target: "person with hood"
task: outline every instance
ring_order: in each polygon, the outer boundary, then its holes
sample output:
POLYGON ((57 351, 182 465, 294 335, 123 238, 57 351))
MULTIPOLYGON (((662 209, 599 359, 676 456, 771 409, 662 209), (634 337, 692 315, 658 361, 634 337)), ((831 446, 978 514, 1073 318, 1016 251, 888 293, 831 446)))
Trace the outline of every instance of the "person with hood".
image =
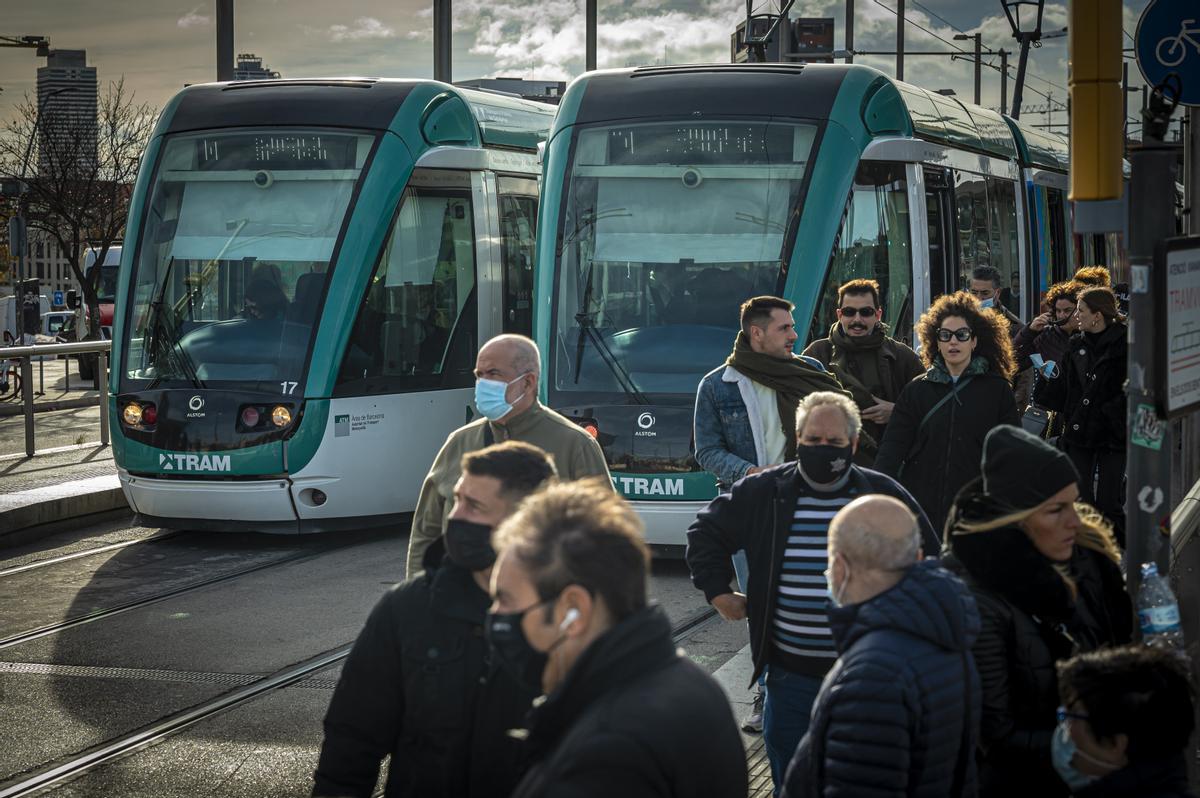
POLYGON ((1026 795, 1035 787, 1039 796, 1066 796, 1069 791, 1056 774, 1050 757, 1059 695, 1054 663, 1079 653, 1128 642, 1132 634, 1132 608, 1124 587, 1119 554, 1110 532, 1095 511, 1079 504, 1078 474, 1069 457, 1018 427, 999 426, 986 436, 980 475, 957 495, 947 527, 945 564, 964 578, 975 597, 982 625, 973 649, 982 682, 983 698, 980 733, 980 797, 1026 795))
POLYGON ((1062 430, 1058 445, 1070 456, 1082 478, 1080 486, 1083 500, 1095 505, 1114 525, 1119 545, 1124 545, 1124 487, 1127 433, 1125 380, 1127 373, 1127 328, 1118 309, 1117 299, 1111 288, 1091 287, 1078 293, 1076 313, 1078 331, 1069 339, 1068 350, 1058 378, 1039 381, 1034 395, 1037 403, 1062 416, 1062 430))
POLYGON ((473 796, 507 796, 521 776, 519 744, 505 733, 520 722, 538 691, 525 687, 488 661, 483 629, 489 600, 487 590, 495 556, 490 540, 492 529, 511 514, 521 500, 555 478, 555 467, 545 452, 527 443, 510 441, 463 455, 445 534, 424 550, 424 572, 389 590, 372 611, 344 665, 324 721, 325 736, 315 774, 314 796, 372 796, 382 761, 391 754, 384 794, 387 798, 469 798, 473 796))
POLYGON ((823 683, 814 705, 810 725, 790 764, 783 794, 788 798, 828 796, 957 798, 975 795, 974 749, 979 725, 980 684, 971 648, 980 626, 974 599, 964 584, 933 560, 921 561, 921 537, 916 517, 898 499, 875 495, 858 498, 839 511, 829 526, 827 578, 832 601, 827 612, 839 657, 823 683))
POLYGON ((1078 798, 1194 798, 1188 787, 1187 753, 1195 723, 1191 682, 1187 661, 1175 652, 1150 646, 1133 645, 1083 654, 1058 665, 1059 688, 1062 702, 1052 747, 1053 766, 1078 798))
POLYGON ((984 436, 999 424, 1019 424, 1016 405, 1009 384, 1014 369, 1011 345, 1003 316, 983 310, 972 295, 960 292, 940 297, 919 319, 917 329, 927 373, 909 384, 900 395, 875 462, 876 469, 897 479, 920 503, 934 527, 940 534, 956 492, 978 474, 984 436))
POLYGON ((870 279, 854 279, 838 287, 837 320, 830 329, 829 337, 812 342, 802 353, 821 362, 852 395, 861 412, 864 429, 874 443, 868 452, 866 447, 861 447, 855 461, 871 468, 877 443, 881 440, 897 399, 905 386, 925 371, 919 356, 904 343, 889 336, 889 328, 883 321, 879 283, 870 279))
POLYGON ((593 481, 554 485, 529 498, 494 534, 498 557, 490 586, 494 600, 487 620, 487 635, 497 661, 523 684, 543 694, 527 717, 524 732, 529 769, 512 798, 601 798, 702 797, 745 798, 748 791, 746 756, 728 700, 719 685, 676 647, 666 612, 646 601, 650 555, 639 516, 609 486, 593 481))

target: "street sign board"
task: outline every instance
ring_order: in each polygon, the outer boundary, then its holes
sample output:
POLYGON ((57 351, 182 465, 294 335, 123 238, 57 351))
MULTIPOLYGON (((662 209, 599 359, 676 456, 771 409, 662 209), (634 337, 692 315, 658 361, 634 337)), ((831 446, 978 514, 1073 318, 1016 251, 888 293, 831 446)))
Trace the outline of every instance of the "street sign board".
POLYGON ((53 303, 56 307, 60 307, 65 304, 64 299, 64 292, 61 290, 57 290, 53 292, 53 303))
POLYGON ((1164 321, 1155 332, 1155 348, 1158 359, 1160 410, 1165 417, 1172 418, 1200 409, 1200 235, 1167 239, 1157 245, 1155 254, 1154 281, 1155 303, 1164 311, 1164 321))
POLYGON ((1182 95, 1179 99, 1183 105, 1200 105, 1200 11, 1195 0, 1152 0, 1144 10, 1139 20, 1135 40, 1137 63, 1145 79, 1152 87, 1158 85, 1172 72, 1178 75, 1182 84, 1182 95))

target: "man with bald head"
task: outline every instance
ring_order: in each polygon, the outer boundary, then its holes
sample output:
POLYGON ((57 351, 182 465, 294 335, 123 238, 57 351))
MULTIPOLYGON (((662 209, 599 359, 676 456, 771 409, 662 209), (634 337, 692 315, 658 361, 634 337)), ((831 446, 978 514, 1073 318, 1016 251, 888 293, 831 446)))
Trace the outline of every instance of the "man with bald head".
POLYGON ((407 557, 406 576, 410 578, 423 572, 422 558, 429 545, 444 533, 447 519, 453 507, 454 487, 460 476, 460 465, 463 455, 503 441, 516 440, 536 445, 552 457, 560 480, 569 481, 594 476, 610 477, 604 455, 597 441, 579 426, 541 404, 537 397, 541 366, 540 354, 534 342, 523 335, 504 334, 491 339, 479 351, 475 369, 475 406, 481 417, 452 432, 436 457, 422 487, 414 515, 407 557))
POLYGON ((980 719, 980 681, 970 648, 981 626, 973 596, 961 581, 932 560, 921 561, 921 536, 917 520, 904 503, 886 495, 869 495, 855 499, 840 510, 830 523, 828 541, 829 621, 839 658, 824 680, 813 707, 810 725, 787 769, 784 796, 975 796, 974 748, 980 719))

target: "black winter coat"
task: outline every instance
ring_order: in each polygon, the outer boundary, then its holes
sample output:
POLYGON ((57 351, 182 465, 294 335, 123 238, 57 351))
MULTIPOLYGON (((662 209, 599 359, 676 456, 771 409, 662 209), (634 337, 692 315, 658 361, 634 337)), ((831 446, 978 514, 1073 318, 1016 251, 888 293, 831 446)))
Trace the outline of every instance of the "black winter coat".
POLYGON ((1126 442, 1126 395, 1124 389, 1127 371, 1127 329, 1124 324, 1114 323, 1097 335, 1078 333, 1071 336, 1067 353, 1058 378, 1051 380, 1039 380, 1033 397, 1039 405, 1063 414, 1061 442, 1073 448, 1125 451, 1126 442))
POLYGON ((1096 781, 1075 793, 1076 798, 1193 798, 1193 793, 1189 792, 1186 764, 1182 753, 1162 759, 1133 763, 1096 781))
POLYGON ((829 618, 840 657, 824 681, 814 705, 810 725, 788 768, 784 794, 788 798, 881 798, 885 797, 943 798, 975 795, 974 751, 980 716, 980 683, 971 648, 980 627, 974 599, 966 586, 932 559, 914 565, 896 586, 865 603, 829 608, 829 618))
MULTIPOLYGON (((730 493, 720 495, 701 511, 688 530, 686 557, 693 584, 703 592, 707 601, 730 592, 734 573, 731 558, 737 551, 745 549, 749 570, 747 605, 754 672, 751 684, 758 679, 766 665, 770 654, 770 620, 773 615, 785 546, 801 489, 808 495, 816 495, 799 474, 794 461, 745 477, 734 484, 730 493)), ((893 479, 873 470, 852 466, 849 477, 856 482, 858 495, 879 494, 893 496, 906 504, 918 518, 925 552, 931 554, 938 550, 937 537, 914 498, 893 479)), ((823 666, 819 672, 807 674, 821 679, 827 669, 823 666)))
POLYGON ((990 373, 970 373, 983 358, 976 358, 956 386, 939 362, 905 388, 896 404, 875 462, 876 469, 897 478, 919 502, 937 533, 941 536, 953 499, 961 487, 979 475, 984 438, 991 429, 1002 424, 1016 425, 1020 423, 1012 388, 1003 377, 990 373), (957 392, 922 425, 925 416, 957 386, 957 392), (962 385, 967 376, 971 376, 970 382, 962 385))
POLYGON ((1053 564, 1038 552, 1024 531, 1014 526, 981 533, 953 534, 965 522, 995 518, 1005 511, 979 492, 982 480, 975 481, 959 494, 949 524, 947 567, 962 574, 975 597, 982 625, 973 650, 984 690, 980 732, 980 797, 1032 794, 1052 796, 1069 794, 1051 765, 1050 751, 1059 700, 1055 662, 1080 653, 1130 641, 1132 632, 1132 610, 1118 565, 1104 554, 1077 544, 1068 568, 1079 598, 1053 564))
POLYGON ((443 547, 440 538, 425 551, 425 573, 390 589, 375 606, 347 658, 324 721, 325 735, 315 776, 314 796, 371 796, 382 759, 391 754, 385 793, 388 798, 407 796, 507 796, 522 775, 520 743, 505 733, 520 725, 536 694, 519 686, 504 670, 488 666, 482 627, 490 600, 468 571, 443 558, 443 547))
POLYGON ((677 650, 671 636, 671 624, 660 607, 649 607, 624 620, 593 642, 575 663, 561 685, 530 713, 528 743, 532 766, 512 798, 552 798, 556 796, 611 798, 710 796, 714 798, 744 798, 749 788, 744 749, 726 696, 714 680, 677 650))

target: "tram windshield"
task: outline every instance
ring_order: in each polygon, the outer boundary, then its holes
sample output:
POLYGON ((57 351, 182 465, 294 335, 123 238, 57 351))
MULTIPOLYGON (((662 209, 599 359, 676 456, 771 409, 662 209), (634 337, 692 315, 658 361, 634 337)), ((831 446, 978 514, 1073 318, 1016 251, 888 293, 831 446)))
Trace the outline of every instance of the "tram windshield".
POLYGON ((290 393, 302 379, 336 241, 374 139, 371 135, 314 130, 224 131, 176 136, 167 141, 151 189, 134 273, 125 345, 125 378, 156 384, 234 387, 290 393))
POLYGON ((813 125, 760 121, 686 121, 583 128, 577 133, 559 239, 553 388, 562 391, 639 394, 694 394, 699 378, 730 353, 738 325, 738 307, 747 297, 780 292, 787 245, 801 206, 807 163, 817 131, 813 125))

